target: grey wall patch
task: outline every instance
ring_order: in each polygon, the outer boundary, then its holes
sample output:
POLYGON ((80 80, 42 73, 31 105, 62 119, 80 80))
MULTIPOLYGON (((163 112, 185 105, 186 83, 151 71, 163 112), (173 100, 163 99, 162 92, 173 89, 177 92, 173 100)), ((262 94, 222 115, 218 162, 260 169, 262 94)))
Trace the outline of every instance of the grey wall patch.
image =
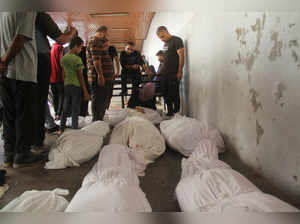
POLYGON ((299 45, 298 40, 290 40, 289 42, 289 46, 290 48, 295 47, 299 47, 299 45))
POLYGON ((284 95, 283 94, 286 89, 286 86, 281 82, 277 82, 273 85, 273 89, 272 93, 275 104, 278 104, 281 99, 282 99, 284 95))
POLYGON ((292 51, 292 56, 295 62, 298 62, 298 55, 293 49, 292 51))
POLYGON ((272 41, 274 41, 273 49, 272 47, 269 57, 270 62, 271 61, 275 61, 278 57, 281 57, 281 50, 283 46, 283 42, 278 40, 279 33, 277 32, 273 32, 271 38, 272 41))
POLYGON ((257 98, 259 95, 254 89, 250 89, 250 101, 253 108, 255 114, 257 112, 259 108, 262 109, 263 109, 263 107, 261 103, 261 102, 258 101, 257 98))
POLYGON ((289 24, 289 28, 291 28, 296 25, 294 22, 293 24, 289 24))
POLYGON ((256 139, 257 145, 259 145, 264 134, 264 130, 261 126, 257 120, 256 121, 256 139))

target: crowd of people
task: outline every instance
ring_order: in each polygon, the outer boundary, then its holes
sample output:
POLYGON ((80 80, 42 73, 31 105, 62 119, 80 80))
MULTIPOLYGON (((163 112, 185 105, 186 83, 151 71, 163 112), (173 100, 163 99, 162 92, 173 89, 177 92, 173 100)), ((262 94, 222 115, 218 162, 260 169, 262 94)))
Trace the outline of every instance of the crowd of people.
POLYGON ((184 47, 183 42, 179 37, 173 36, 169 33, 166 27, 162 26, 157 29, 157 35, 164 43, 164 48, 156 54, 160 63, 157 72, 152 65, 151 67, 135 48, 135 44, 129 41, 125 45, 125 50, 118 55, 116 48, 110 44, 107 33, 109 29, 105 26, 100 26, 84 47, 84 41, 80 38, 76 29, 70 25, 63 33, 48 13, 41 12, 0 12, 0 41, 1 53, 0 72, 1 76, 0 85, 2 110, 1 114, 3 121, 4 159, 4 166, 17 168, 42 160, 39 152, 43 151, 45 136, 45 126, 49 132, 59 131, 59 135, 64 133, 67 117, 72 116, 72 129, 78 129, 78 116, 88 116, 88 102, 91 101, 93 121, 103 120, 106 111, 110 106, 113 93, 114 78, 121 76, 122 84, 122 95, 128 95, 127 84, 129 79, 132 84, 132 93, 128 105, 134 106, 143 105, 149 107, 155 107, 155 92, 162 92, 168 109, 168 116, 172 116, 180 110, 179 84, 183 74, 184 58, 184 47), (52 93, 55 118, 51 116, 48 101, 49 89, 52 93), (150 82, 145 84, 140 88, 142 70, 147 74, 150 82), (54 45, 49 44, 48 37, 55 41, 54 45), (60 126, 56 125, 55 120, 60 120, 60 126), (62 47, 69 42, 68 47, 62 47), (150 106, 146 103, 150 101, 150 106), (120 73, 120 64, 122 68, 120 73))

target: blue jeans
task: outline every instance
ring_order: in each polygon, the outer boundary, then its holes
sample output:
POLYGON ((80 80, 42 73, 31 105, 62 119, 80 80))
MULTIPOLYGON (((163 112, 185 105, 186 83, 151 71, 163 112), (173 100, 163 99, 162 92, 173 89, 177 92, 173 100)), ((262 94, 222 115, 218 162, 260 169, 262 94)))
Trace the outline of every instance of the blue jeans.
POLYGON ((69 111, 71 111, 72 121, 72 129, 78 129, 78 119, 80 112, 80 110, 82 95, 81 87, 79 87, 71 85, 68 85, 64 87, 64 97, 63 110, 61 118, 61 123, 60 130, 63 131, 65 130, 67 117, 69 111))

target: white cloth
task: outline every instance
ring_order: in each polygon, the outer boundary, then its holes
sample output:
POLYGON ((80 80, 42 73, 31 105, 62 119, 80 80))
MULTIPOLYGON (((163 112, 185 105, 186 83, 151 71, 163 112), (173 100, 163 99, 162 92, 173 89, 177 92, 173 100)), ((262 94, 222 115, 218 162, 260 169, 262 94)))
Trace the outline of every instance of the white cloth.
POLYGON ((68 195, 70 191, 63 189, 59 189, 59 188, 52 191, 41 191, 33 190, 24 192, 23 194, 12 201, 3 208, 0 212, 64 212, 67 207, 69 203, 63 196, 68 195))
POLYGON ((210 209, 210 212, 238 212, 299 212, 298 209, 286 203, 271 195, 260 192, 252 192, 250 193, 242 194, 235 197, 225 199, 218 204, 214 207, 210 209))
POLYGON ((49 157, 49 162, 46 162, 45 169, 63 169, 68 167, 79 166, 83 163, 93 158, 101 149, 103 142, 103 138, 96 134, 92 134, 82 130, 74 130, 70 131, 66 131, 63 135, 58 138, 56 142, 52 147, 48 157, 49 157))
POLYGON ((194 175, 182 178, 176 188, 176 195, 180 206, 182 210, 186 212, 193 211, 207 212, 223 200, 229 198, 240 195, 241 194, 253 192, 259 192, 259 189, 244 177, 235 171, 231 169, 212 169, 210 170, 205 170, 194 175))
POLYGON ((165 152, 166 148, 164 139, 157 128, 149 121, 145 119, 138 117, 130 117, 125 120, 116 126, 113 130, 111 136, 110 144, 119 144, 127 146, 132 149, 143 152, 145 160, 149 163, 153 161, 160 156, 165 152))
POLYGON ((201 141, 205 139, 209 139, 213 141, 216 145, 220 153, 225 151, 224 147, 224 143, 220 133, 218 130, 207 124, 191 118, 183 117, 177 114, 172 120, 163 121, 160 125, 160 129, 162 134, 165 138, 168 145, 175 150, 176 150, 185 156, 189 156, 195 149, 199 143, 201 141))

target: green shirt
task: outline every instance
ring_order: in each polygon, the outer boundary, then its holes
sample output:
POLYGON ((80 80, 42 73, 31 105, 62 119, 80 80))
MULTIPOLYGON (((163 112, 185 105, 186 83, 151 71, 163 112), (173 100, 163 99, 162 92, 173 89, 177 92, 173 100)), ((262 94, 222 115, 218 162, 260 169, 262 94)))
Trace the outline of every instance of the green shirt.
POLYGON ((62 57, 61 64, 65 74, 64 81, 64 85, 71 85, 79 87, 81 86, 77 74, 78 71, 83 69, 84 67, 83 63, 80 57, 73 54, 67 53, 63 58, 62 57))

